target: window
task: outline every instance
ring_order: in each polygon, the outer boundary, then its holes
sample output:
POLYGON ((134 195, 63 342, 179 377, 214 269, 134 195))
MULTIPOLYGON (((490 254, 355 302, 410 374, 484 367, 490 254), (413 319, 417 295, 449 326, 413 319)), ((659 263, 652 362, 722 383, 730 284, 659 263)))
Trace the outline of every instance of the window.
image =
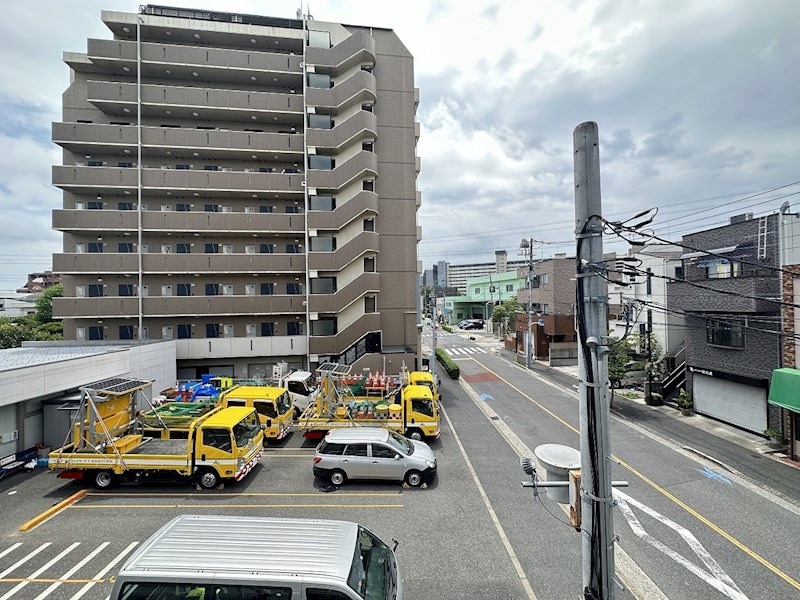
POLYGON ((220 169, 221 168, 217 165, 204 165, 203 169, 207 171, 219 171, 220 169))
POLYGON ((176 203, 176 211, 181 212, 188 212, 192 209, 191 208, 190 204, 186 203, 176 203))
POLYGON ((338 331, 337 317, 322 317, 318 319, 311 321, 311 334, 315 336, 329 336, 336 335, 338 331))
POLYGON ((91 242, 87 244, 87 253, 103 253, 103 242, 91 242))
POLYGON ((375 257, 364 257, 364 272, 376 272, 375 257))
MULTIPOLYGON (((262 173, 271 173, 275 170, 271 167, 259 167, 258 171, 262 173)), ((267 212, 272 212, 270 211, 264 211, 267 212)))
POLYGON ((100 340, 104 339, 104 330, 103 326, 90 326, 88 329, 88 340, 100 340))
POLYGON ((191 253, 191 244, 185 243, 177 243, 176 246, 176 252, 179 253, 191 253))
POLYGON ((330 49, 331 45, 330 32, 326 31, 322 31, 308 30, 307 35, 307 42, 309 47, 330 49))
MULTIPOLYGON (((334 121, 331 115, 317 114, 308 114, 308 124, 309 128, 318 129, 332 129, 334 126, 334 121)), ((311 154, 310 158, 316 156, 311 154)), ((317 168, 316 166, 311 168, 317 168)))
POLYGON ((272 206, 263 205, 259 206, 259 213, 272 213, 273 211, 273 206, 272 206))
MULTIPOLYGON (((229 430, 221 428, 203 428, 203 444, 226 452, 232 452, 233 445, 232 444, 231 434, 229 430)), ((204 596, 197 596, 201 598, 204 596)))
POLYGON ((130 297, 134 296, 134 284, 119 284, 118 289, 118 295, 122 297, 130 297))
POLYGON ((303 331, 302 322, 298 321, 291 321, 287 323, 287 335, 302 335, 303 331))
POLYGON ((308 73, 308 79, 307 84, 309 88, 322 89, 329 89, 333 87, 330 75, 326 74, 314 73, 308 73))
POLYGON ((742 322, 737 320, 727 321, 708 319, 706 322, 706 333, 707 343, 712 345, 736 348, 743 348, 745 344, 744 329, 742 322))
POLYGON ((206 243, 205 246, 205 253, 219 253, 220 251, 220 245, 215 243, 206 243))
POLYGON ((514 286, 513 284, 509 284, 505 286, 505 291, 509 292, 513 292, 514 290, 514 286))
POLYGON ((286 253, 301 253, 301 249, 300 245, 295 243, 296 244, 286 244, 286 253))
POLYGON ((302 294, 302 284, 295 282, 291 282, 286 284, 286 293, 289 295, 298 295, 302 294))
POLYGON ((218 205, 212 204, 205 204, 204 207, 204 212, 218 212, 218 205))
POLYGON ((332 170, 335 166, 335 162, 331 156, 322 155, 318 155, 309 155, 309 169, 324 170, 332 170))
POLYGON ((274 293, 274 283, 261 283, 260 286, 260 291, 261 295, 273 295, 274 293))
POLYGON ((206 324, 206 338, 216 338, 220 337, 220 326, 217 324, 206 324))
POLYGON ((396 456, 397 452, 392 448, 385 446, 381 444, 371 444, 372 456, 374 458, 381 458, 392 459, 396 456))
POLYGON ((363 220, 363 230, 369 232, 374 232, 375 230, 375 222, 374 218, 367 218, 363 220))
POLYGON ((336 277, 320 277, 318 278, 312 278, 310 282, 311 294, 331 294, 337 291, 336 277))
POLYGON ((364 311, 368 314, 377 312, 376 307, 376 296, 366 296, 365 299, 365 306, 364 311))
POLYGON ((118 210, 122 210, 127 211, 133 210, 133 203, 131 202, 118 202, 118 210))
POLYGON ((366 180, 362 182, 362 188, 365 192, 366 191, 374 192, 374 180, 366 180))
POLYGON ((118 162, 118 167, 121 168, 131 168, 133 167, 133 163, 129 161, 118 162))
POLYGON ((549 282, 549 273, 544 273, 540 275, 539 274, 539 279, 540 285, 547 285, 549 282))
POLYGON ((119 340, 130 340, 134 339, 134 327, 131 325, 123 325, 119 327, 119 340))
POLYGON ((336 238, 331 236, 318 236, 310 238, 310 250, 318 252, 328 252, 336 250, 336 238))
POLYGON ((94 160, 90 160, 87 162, 87 166, 92 167, 100 167, 104 166, 102 161, 94 160))
POLYGON ((266 337, 271 337, 275 335, 275 324, 273 323, 261 322, 261 336, 266 337))
POLYGON ((259 252, 262 253, 274 253, 275 245, 273 244, 260 244, 259 247, 259 252))
POLYGON ((103 203, 100 201, 88 201, 87 204, 87 209, 90 210, 102 210, 103 208, 103 203))
POLYGON ((336 206, 335 199, 333 196, 319 195, 309 195, 309 204, 310 210, 329 211, 335 210, 336 206))
POLYGON ((287 205, 285 208, 285 212, 288 214, 297 214, 302 213, 302 208, 298 205, 287 205))
POLYGON ((647 268, 646 270, 647 274, 646 283, 646 294, 648 295, 652 295, 652 273, 651 268, 647 268))
POLYGON ((220 288, 219 284, 211 283, 205 283, 205 296, 213 296, 220 295, 220 288))
POLYGON ((474 294, 479 296, 481 288, 480 287, 476 287, 475 289, 474 287, 474 294))
POLYGON ((118 252, 121 253, 132 253, 133 251, 133 243, 119 243, 118 246, 118 252))
POLYGON ((367 444, 356 443, 358 444, 348 444, 344 451, 343 455, 348 456, 358 456, 367 457, 367 444))
POLYGON ((707 271, 707 278, 711 279, 742 277, 742 264, 738 261, 731 261, 726 258, 716 258, 698 262, 698 267, 705 267, 707 271))
POLYGON ((365 141, 363 142, 362 143, 362 150, 370 152, 374 152, 374 142, 372 141, 365 141))
POLYGON ((178 324, 177 329, 177 339, 190 339, 192 336, 191 324, 178 324))
POLYGON ((176 285, 177 296, 182 296, 187 297, 192 295, 191 288, 191 284, 185 283, 180 283, 176 285))
POLYGON ((174 167, 178 170, 190 170, 190 165, 186 164, 176 164, 176 167, 174 167))
POLYGON ((103 297, 103 284, 91 284, 87 286, 88 288, 88 297, 103 297))

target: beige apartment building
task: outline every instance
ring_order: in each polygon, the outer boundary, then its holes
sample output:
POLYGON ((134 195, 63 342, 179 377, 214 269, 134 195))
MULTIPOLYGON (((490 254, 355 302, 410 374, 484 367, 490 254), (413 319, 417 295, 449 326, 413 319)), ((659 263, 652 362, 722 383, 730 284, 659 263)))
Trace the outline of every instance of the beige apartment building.
POLYGON ((193 377, 206 372, 239 376, 269 375, 277 362, 313 369, 318 363, 332 361, 396 372, 402 367, 417 368, 420 344, 417 309, 417 245, 420 240, 416 109, 419 95, 414 85, 413 57, 392 30, 316 21, 304 16, 281 18, 145 5, 138 14, 103 11, 101 17, 114 39, 88 39, 86 52, 65 52, 64 59, 71 71, 71 83, 63 95, 63 120, 53 124, 52 140, 63 149, 62 165, 53 166, 52 183, 63 191, 63 206, 53 211, 53 227, 63 233, 63 252, 54 256, 54 271, 62 274, 65 296, 54 301, 54 316, 64 320, 65 340, 176 340, 179 377, 193 377))

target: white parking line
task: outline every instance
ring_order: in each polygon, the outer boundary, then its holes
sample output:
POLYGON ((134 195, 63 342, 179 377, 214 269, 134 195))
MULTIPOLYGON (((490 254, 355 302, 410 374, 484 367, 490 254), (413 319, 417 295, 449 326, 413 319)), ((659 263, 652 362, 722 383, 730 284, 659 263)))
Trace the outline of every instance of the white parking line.
MULTIPOLYGON (((120 553, 102 569, 95 575, 94 580, 100 580, 140 542, 134 541, 120 553)), ((77 600, 85 594, 95 585, 96 581, 93 581, 88 583, 68 600, 77 600)))
POLYGON ((31 582, 30 580, 35 579, 44 572, 79 545, 81 542, 74 542, 53 558, 29 575, 27 579, 19 583, 10 590, 0 597, 0 600, 7 600, 15 596, 18 591, 23 588, 31 582))
MULTIPOLYGON (((90 553, 60 577, 58 578, 61 580, 67 580, 76 572, 109 545, 109 542, 103 542, 90 553)), ((62 581, 57 581, 52 584, 33 600, 42 600, 48 596, 57 588, 62 584, 62 581)))
POLYGON ((12 565, 7 569, 0 574, 0 580, 6 577, 10 573, 14 571, 17 568, 21 566, 51 545, 51 542, 46 542, 30 553, 29 554, 12 565))

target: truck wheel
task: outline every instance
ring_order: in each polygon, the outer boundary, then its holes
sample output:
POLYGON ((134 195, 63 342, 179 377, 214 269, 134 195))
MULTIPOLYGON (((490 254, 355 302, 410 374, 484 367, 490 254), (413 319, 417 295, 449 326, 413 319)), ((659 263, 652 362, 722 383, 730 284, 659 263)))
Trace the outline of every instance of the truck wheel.
POLYGON ((207 468, 200 471, 197 476, 197 483, 204 489, 213 489, 219 485, 219 477, 216 470, 207 468))
POLYGON ((115 486, 117 482, 117 478, 113 472, 108 470, 100 470, 95 472, 93 482, 95 487, 102 490, 109 489, 115 486))
POLYGON ((331 472, 329 476, 330 483, 336 486, 341 486, 346 482, 347 476, 342 470, 336 469, 331 472))
POLYGON ((410 429, 406 434, 410 439, 420 441, 424 441, 424 436, 421 430, 417 429, 410 429))
POLYGON ((417 487, 421 485, 423 481, 423 476, 418 470, 412 470, 406 473, 405 480, 408 485, 412 487, 417 487))

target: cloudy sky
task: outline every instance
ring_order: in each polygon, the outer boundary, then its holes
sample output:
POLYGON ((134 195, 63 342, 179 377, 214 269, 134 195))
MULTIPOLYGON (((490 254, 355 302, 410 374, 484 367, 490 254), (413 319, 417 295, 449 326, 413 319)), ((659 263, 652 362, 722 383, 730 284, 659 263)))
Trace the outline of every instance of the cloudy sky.
MULTIPOLYGON (((536 238, 536 256, 546 257, 558 252, 574 253, 573 129, 586 120, 599 125, 603 215, 621 221, 642 210, 657 207, 654 234, 676 241, 686 233, 726 223, 730 216, 751 211, 755 216, 775 212, 785 200, 800 208, 800 2, 793 0, 532 0, 485 2, 462 0, 410 0, 406 2, 314 0, 309 11, 318 20, 393 28, 415 57, 415 77, 421 96, 417 117, 422 129, 417 151, 423 167, 417 184, 422 193, 420 259, 426 269, 439 259, 455 264, 493 261, 497 249, 516 259, 521 238, 536 238)), ((50 140, 51 123, 60 119, 61 94, 68 85, 69 70, 62 60, 63 51, 85 51, 87 37, 111 38, 99 17, 102 9, 136 12, 139 3, 128 0, 39 0, 4 2, 0 37, 0 291, 22 286, 29 272, 51 268, 53 252, 61 252, 61 235, 51 230, 51 210, 61 206, 60 192, 51 185, 51 166, 60 162, 60 153, 50 140)), ((293 18, 300 1, 174 0, 163 4, 293 18)), ((604 249, 624 251, 625 247, 609 237, 604 249)))

